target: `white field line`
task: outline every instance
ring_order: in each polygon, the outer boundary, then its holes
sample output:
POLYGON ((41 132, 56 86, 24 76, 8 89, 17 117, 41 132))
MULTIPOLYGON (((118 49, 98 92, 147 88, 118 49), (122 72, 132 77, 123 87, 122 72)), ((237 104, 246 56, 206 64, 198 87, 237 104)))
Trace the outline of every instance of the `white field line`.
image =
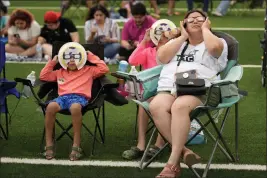
MULTIPOLYGON (((26 62, 28 61, 24 62, 10 61, 6 61, 6 63, 13 64, 45 64, 48 62, 40 62, 32 61, 26 62)), ((261 65, 241 65, 242 67, 247 68, 261 68, 261 65)))
MULTIPOLYGON (((67 160, 54 160, 36 159, 22 158, 18 158, 2 157, 1 159, 1 163, 8 164, 25 164, 46 165, 50 165, 71 166, 90 166, 111 167, 139 167, 139 162, 137 161, 101 161, 97 160, 91 161, 93 160, 83 161, 75 161, 75 162, 67 160)), ((238 164, 211 164, 210 169, 234 170, 244 170, 261 171, 265 171, 266 169, 266 165, 260 165, 238 164)), ((155 168, 160 168, 164 167, 166 163, 154 162, 148 167, 155 168)), ((193 167, 195 168, 200 169, 205 169, 206 164, 197 164, 193 167)), ((182 169, 183 168, 187 168, 187 166, 183 164, 181 164, 182 169)))
MULTIPOLYGON (((55 6, 39 7, 41 6, 11 6, 8 8, 13 9, 19 8, 30 9, 34 9, 38 10, 45 9, 60 9, 60 6, 57 7, 55 6)), ((245 11, 252 11, 261 12, 265 12, 265 9, 261 8, 263 9, 254 9, 252 10, 244 8, 236 9, 238 8, 234 8, 229 11, 236 11, 240 12, 245 11)), ((175 8, 175 10, 180 11, 186 11, 189 9, 185 8, 175 8)), ((168 9, 166 8, 160 8, 161 10, 165 11, 168 9)), ((86 7, 80 7, 80 9, 89 9, 86 7)), ((71 9, 76 9, 76 7, 71 7, 71 9)), ((152 10, 151 8, 147 8, 148 10, 152 10)))

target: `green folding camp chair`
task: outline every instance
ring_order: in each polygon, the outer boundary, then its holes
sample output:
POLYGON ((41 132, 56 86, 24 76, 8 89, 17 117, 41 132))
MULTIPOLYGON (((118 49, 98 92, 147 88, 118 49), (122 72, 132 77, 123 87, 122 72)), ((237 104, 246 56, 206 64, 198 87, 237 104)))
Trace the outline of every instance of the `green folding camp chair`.
MULTIPOLYGON (((241 94, 238 88, 238 81, 242 78, 243 72, 243 68, 237 64, 238 54, 238 43, 235 38, 225 33, 219 32, 213 32, 217 36, 225 39, 228 45, 228 63, 225 69, 221 74, 221 80, 214 82, 209 89, 207 100, 203 106, 196 107, 190 114, 191 121, 194 119, 200 124, 201 128, 187 141, 186 145, 190 142, 203 130, 215 143, 207 164, 202 176, 192 167, 189 167, 196 176, 197 177, 206 177, 216 149, 219 147, 220 149, 230 161, 234 162, 239 160, 238 151, 238 102, 246 93, 241 94), (235 106, 235 158, 225 141, 222 132, 229 113, 232 106, 235 106), (222 109, 226 110, 224 116, 221 122, 216 124, 216 120, 218 116, 218 113, 222 113, 222 109), (215 131, 216 136, 213 136, 211 132, 207 128, 208 125, 212 125, 215 131), (204 115, 208 116, 208 120, 204 123, 201 119, 204 115), (213 94, 216 91, 222 95, 216 98, 213 94), (220 123, 220 127, 216 125, 220 123), (221 141, 221 144, 218 142, 221 141)), ((151 113, 149 111, 149 103, 145 101, 152 96, 156 95, 158 82, 160 73, 163 66, 158 66, 153 68, 139 72, 136 76, 130 75, 127 73, 119 72, 115 73, 126 80, 134 81, 135 91, 137 90, 137 83, 141 84, 144 89, 143 93, 139 96, 136 92, 136 97, 133 101, 143 107, 151 120, 153 121, 151 113)), ((163 149, 169 145, 168 141, 151 159, 144 162, 153 138, 157 134, 157 130, 155 127, 149 140, 145 151, 140 163, 140 168, 144 169, 161 153, 163 149)))

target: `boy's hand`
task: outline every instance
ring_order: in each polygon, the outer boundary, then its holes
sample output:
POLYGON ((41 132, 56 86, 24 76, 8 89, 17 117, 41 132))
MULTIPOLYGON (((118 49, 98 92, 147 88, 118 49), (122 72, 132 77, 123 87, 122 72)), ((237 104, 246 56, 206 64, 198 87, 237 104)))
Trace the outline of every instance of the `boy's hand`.
POLYGON ((56 54, 52 60, 52 61, 56 61, 54 62, 58 63, 58 56, 56 54))

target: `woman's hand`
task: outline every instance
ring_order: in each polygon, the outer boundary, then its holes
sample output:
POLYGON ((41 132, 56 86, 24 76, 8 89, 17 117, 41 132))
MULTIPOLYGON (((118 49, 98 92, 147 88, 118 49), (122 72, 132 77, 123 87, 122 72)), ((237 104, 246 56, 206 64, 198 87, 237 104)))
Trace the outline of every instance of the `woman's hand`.
POLYGON ((205 21, 203 23, 201 27, 202 31, 204 29, 209 29, 210 31, 211 27, 211 23, 208 17, 207 17, 205 21))
POLYGON ((186 40, 187 40, 189 36, 188 33, 184 27, 184 22, 182 21, 180 21, 180 24, 181 36, 182 37, 186 40))
POLYGON ((95 27, 91 27, 91 31, 90 29, 92 35, 95 35, 97 31, 97 28, 95 27))

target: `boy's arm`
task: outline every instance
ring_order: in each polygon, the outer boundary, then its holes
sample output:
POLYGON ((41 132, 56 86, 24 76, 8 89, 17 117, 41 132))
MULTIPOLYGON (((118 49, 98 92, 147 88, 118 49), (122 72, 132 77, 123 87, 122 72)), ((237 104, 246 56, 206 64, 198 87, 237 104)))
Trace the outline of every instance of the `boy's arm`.
POLYGON ((53 60, 50 60, 48 62, 42 70, 41 69, 40 76, 40 80, 47 81, 52 81, 50 82, 57 81, 57 71, 53 71, 54 66, 57 64, 57 60, 54 60, 56 56, 55 56, 53 60))
POLYGON ((92 74, 93 78, 94 79, 103 75, 109 72, 109 68, 108 67, 103 60, 102 61, 99 57, 88 51, 87 54, 87 60, 91 63, 97 65, 95 66, 90 66, 90 70, 92 74))

